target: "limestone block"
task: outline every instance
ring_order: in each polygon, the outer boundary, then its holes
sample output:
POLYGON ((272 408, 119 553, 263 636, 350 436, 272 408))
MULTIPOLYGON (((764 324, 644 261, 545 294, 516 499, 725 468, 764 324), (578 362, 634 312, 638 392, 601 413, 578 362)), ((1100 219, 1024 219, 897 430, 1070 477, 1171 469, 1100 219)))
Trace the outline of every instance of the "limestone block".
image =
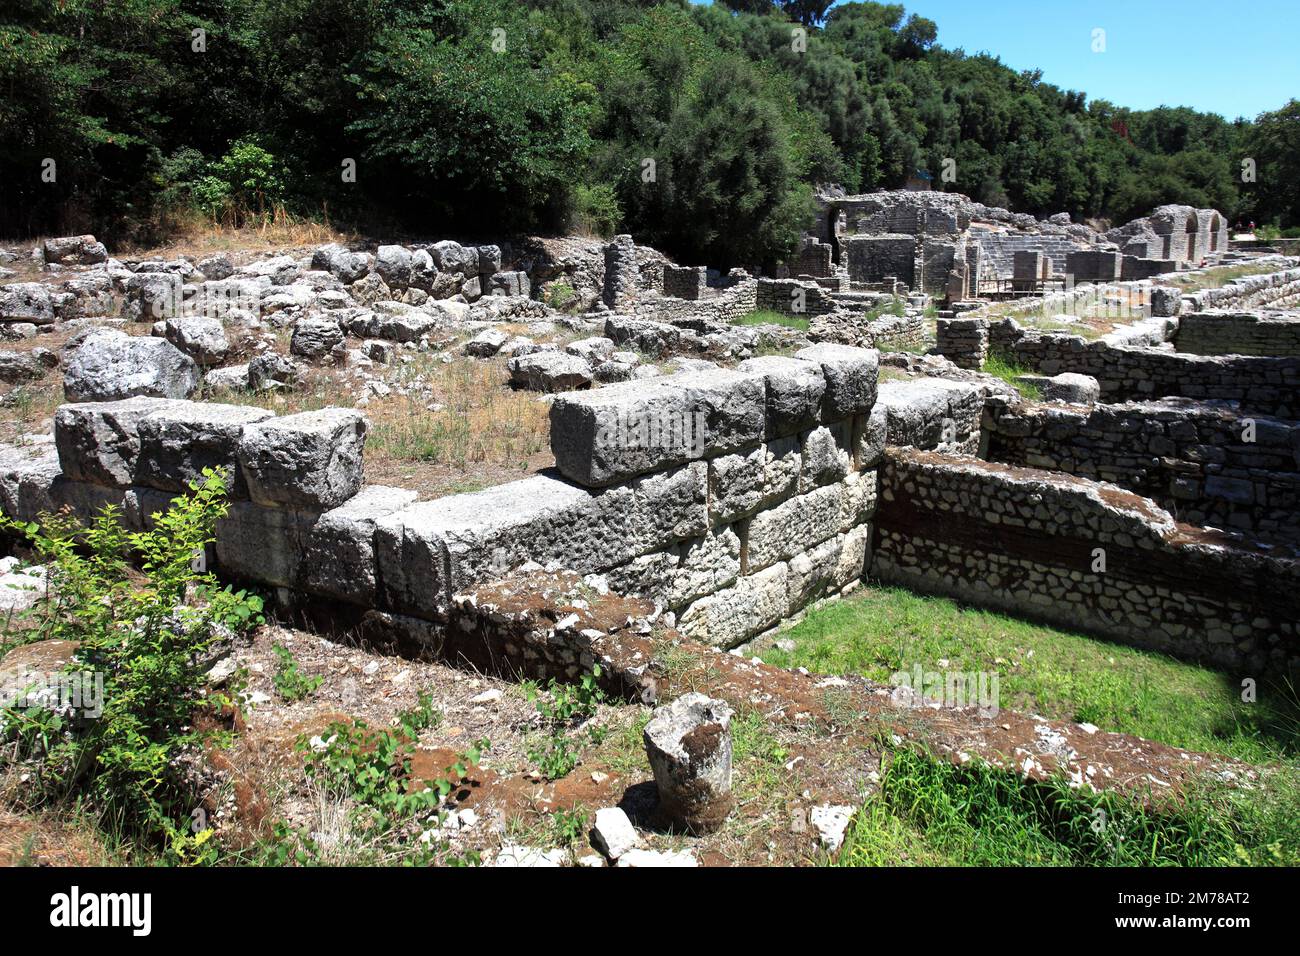
POLYGON ((792 498, 774 507, 756 514, 748 525, 748 568, 757 570, 787 559, 833 536, 840 531, 843 511, 844 486, 837 483, 792 498))
POLYGON ((605 570, 682 539, 703 535, 708 527, 706 500, 707 468, 701 461, 597 492, 581 488, 547 473, 485 490, 414 505, 377 521, 376 544, 384 596, 393 608, 420 615, 445 606, 452 594, 504 574, 526 561, 555 562, 580 574, 605 570))
POLYGON ((802 467, 799 482, 799 492, 805 492, 819 486, 842 480, 848 473, 852 463, 852 419, 816 427, 802 436, 802 467))
POLYGON ((204 316, 181 316, 166 319, 164 336, 170 343, 189 356, 199 365, 205 367, 220 364, 227 354, 230 346, 220 319, 204 316))
POLYGON ((175 402, 142 418, 136 423, 141 446, 137 461, 137 483, 164 491, 185 492, 190 481, 201 479, 203 468, 224 468, 227 473, 227 486, 233 498, 246 498, 246 488, 238 462, 239 440, 244 427, 271 418, 273 413, 253 407, 189 402, 175 402))
POLYGON ((722 455, 709 460, 710 503, 711 519, 715 524, 729 522, 752 514, 763 507, 770 507, 796 493, 802 462, 801 444, 797 435, 771 441, 756 448, 729 455, 722 455))
POLYGON ((260 504, 322 510, 336 507, 357 493, 363 483, 363 451, 368 425, 362 414, 352 409, 327 408, 321 410, 279 417, 245 427, 239 440, 238 459, 252 500, 260 504))
POLYGON ((294 587, 300 578, 310 530, 316 518, 315 514, 280 508, 270 508, 248 501, 231 501, 226 516, 217 522, 215 551, 218 567, 222 573, 239 579, 280 587, 294 587))
POLYGON ((645 597, 660 601, 667 608, 680 609, 696 599, 731 586, 738 580, 740 569, 740 540, 733 528, 725 526, 703 536, 675 544, 663 551, 642 556, 605 574, 611 588, 621 594, 645 597))
POLYGON ((854 420, 854 450, 856 466, 861 469, 876 468, 883 458, 886 441, 888 414, 887 407, 878 402, 868 414, 856 416, 854 420))
POLYGON ((879 357, 877 350, 827 343, 822 343, 799 350, 794 358, 821 365, 826 382, 822 412, 822 422, 837 421, 870 411, 876 399, 879 357))
POLYGON ((770 439, 802 432, 816 425, 820 419, 822 404, 826 389, 826 379, 818 364, 780 356, 764 356, 741 362, 737 367, 738 372, 762 375, 765 384, 766 437, 770 439))
POLYGON ((377 250, 374 271, 390 289, 404 289, 410 284, 412 277, 412 253, 401 245, 380 245, 377 250))
POLYGON ((731 647, 778 624, 789 613, 788 586, 788 565, 783 562, 742 578, 732 587, 701 598, 689 606, 678 619, 679 630, 691 639, 723 648, 731 647))
POLYGON ((870 521, 875 516, 878 494, 878 471, 873 469, 848 475, 843 483, 843 495, 839 530, 846 531, 870 521))
POLYGON ((1151 315, 1155 317, 1173 317, 1179 315, 1181 308, 1182 290, 1176 287, 1168 286, 1151 286, 1150 294, 1151 315))
POLYGON ((193 360, 164 339, 147 336, 129 336, 115 329, 97 329, 80 342, 65 362, 64 391, 69 401, 113 401, 139 395, 163 398, 186 398, 197 388, 200 376, 198 367, 193 360))
POLYGON ((718 369, 680 373, 651 381, 622 382, 586 393, 559 396, 551 407, 551 444, 559 470, 573 481, 597 488, 640 474, 745 448, 762 442, 765 429, 765 397, 763 380, 756 376, 718 369))
POLYGON ((791 612, 823 597, 836 593, 864 575, 872 530, 867 526, 858 526, 845 534, 839 535, 790 560, 787 580, 788 596, 791 612))
POLYGON ((139 422, 146 416, 176 403, 166 399, 136 397, 113 402, 69 403, 58 408, 54 420, 54 436, 62 471, 69 479, 125 488, 135 483, 137 459, 140 451, 139 422))
POLYGON ((374 548, 376 522, 414 503, 419 495, 410 490, 373 485, 364 487, 340 506, 324 513, 312 526, 307 540, 298 584, 306 590, 366 606, 374 604, 377 582, 377 561, 374 548))

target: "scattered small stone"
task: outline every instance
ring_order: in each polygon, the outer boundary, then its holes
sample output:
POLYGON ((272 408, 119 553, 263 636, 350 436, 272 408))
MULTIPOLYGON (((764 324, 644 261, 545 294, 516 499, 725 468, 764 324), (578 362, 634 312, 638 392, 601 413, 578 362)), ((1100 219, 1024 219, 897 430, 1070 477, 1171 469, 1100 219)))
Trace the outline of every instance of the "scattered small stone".
POLYGON ((563 866, 566 861, 566 852, 560 849, 544 850, 537 848, 513 844, 504 844, 492 865, 493 867, 514 868, 557 868, 563 866))
POLYGON ((629 851, 639 846, 641 840, 626 813, 620 808, 601 808, 597 812, 591 833, 593 845, 612 860, 617 860, 629 851))
POLYGON ((850 806, 821 805, 813 808, 809 816, 810 822, 818 834, 820 842, 828 851, 833 853, 839 850, 843 843, 844 837, 855 808, 850 806))

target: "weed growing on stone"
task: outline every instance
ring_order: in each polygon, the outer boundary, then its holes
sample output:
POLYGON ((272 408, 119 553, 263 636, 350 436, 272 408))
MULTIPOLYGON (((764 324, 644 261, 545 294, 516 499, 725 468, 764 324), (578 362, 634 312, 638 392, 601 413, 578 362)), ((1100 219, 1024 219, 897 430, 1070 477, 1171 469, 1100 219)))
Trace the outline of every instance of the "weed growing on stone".
POLYGON ((1018 365, 997 354, 991 354, 987 359, 983 367, 983 371, 1005 381, 1017 389, 1023 397, 1029 400, 1037 400, 1042 396, 1038 387, 1020 380, 1020 376, 1034 374, 1032 370, 1018 365))
MULTIPOLYGON (((544 690, 535 682, 526 682, 523 687, 527 699, 534 704, 542 720, 545 736, 528 749, 528 756, 540 774, 550 781, 567 776, 580 762, 581 745, 567 734, 571 728, 589 721, 606 697, 598 683, 601 671, 598 664, 576 684, 559 683, 552 678, 544 690)), ((591 743, 599 743, 604 737, 603 728, 587 727, 584 735, 591 743)))

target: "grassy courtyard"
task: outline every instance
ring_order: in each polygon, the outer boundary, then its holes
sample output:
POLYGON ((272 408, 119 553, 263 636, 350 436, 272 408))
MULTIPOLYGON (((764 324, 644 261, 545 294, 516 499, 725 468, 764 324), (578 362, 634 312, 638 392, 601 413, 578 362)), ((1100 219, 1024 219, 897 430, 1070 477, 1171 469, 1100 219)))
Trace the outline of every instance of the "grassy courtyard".
POLYGON ((1087 794, 1064 786, 1028 784, 1005 772, 975 765, 957 766, 913 752, 898 752, 882 777, 881 787, 856 817, 838 862, 847 865, 1178 865, 1300 863, 1300 824, 1292 818, 1300 797, 1300 723, 1295 686, 1285 679, 1260 678, 1255 702, 1243 701, 1242 675, 1224 673, 1157 654, 895 588, 871 587, 848 599, 823 605, 779 636, 794 649, 764 648, 765 662, 830 674, 857 673, 886 684, 893 673, 914 669, 997 673, 1002 707, 1080 722, 1271 768, 1263 784, 1239 791, 1210 785, 1157 812, 1113 794, 1087 794))

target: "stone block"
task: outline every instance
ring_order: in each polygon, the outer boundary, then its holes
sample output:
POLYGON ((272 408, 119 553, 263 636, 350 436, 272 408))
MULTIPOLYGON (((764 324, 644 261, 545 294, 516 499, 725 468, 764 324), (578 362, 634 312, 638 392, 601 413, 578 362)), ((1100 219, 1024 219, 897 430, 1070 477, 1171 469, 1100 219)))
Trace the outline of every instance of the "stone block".
POLYGON ((750 571, 761 569, 794 556, 837 534, 840 529, 843 510, 844 485, 832 484, 789 499, 754 516, 749 523, 747 539, 747 566, 750 571))
POLYGON ((238 457, 252 500, 262 505, 322 510, 336 507, 357 493, 363 482, 363 451, 367 430, 366 420, 361 413, 351 409, 328 408, 275 418, 245 427, 239 442, 238 457))
POLYGON ((232 498, 241 499, 247 496, 246 486, 238 462, 238 448, 243 427, 270 419, 273 413, 253 407, 189 402, 175 402, 140 419, 137 424, 140 446, 137 467, 137 482, 143 485, 165 491, 185 492, 190 481, 200 480, 204 468, 221 468, 227 472, 227 487, 232 498))
POLYGON ((848 473, 852 465, 852 438, 853 420, 849 419, 814 428, 802 436, 802 467, 799 480, 799 491, 803 493, 819 486, 842 480, 848 473))
POLYGON ((701 597, 731 586, 738 580, 740 569, 740 539, 731 527, 725 526, 703 536, 678 543, 661 552, 644 555, 605 574, 610 587, 621 594, 645 597, 659 601, 667 608, 676 610, 701 597))
POLYGON ((54 436, 62 471, 69 479, 125 488, 135 483, 137 459, 140 451, 139 422, 148 415, 173 405, 184 407, 184 403, 163 399, 136 397, 114 402, 69 403, 58 408, 54 420, 54 436))
POLYGON ((732 647, 776 625, 789 613, 788 582, 788 565, 783 562, 742 578, 734 586, 704 597, 690 605, 678 619, 679 630, 688 638, 723 648, 732 647))
POLYGON ((856 468, 864 469, 876 468, 882 460, 886 443, 888 412, 886 406, 878 402, 868 414, 855 416, 853 445, 856 468))
POLYGON ((794 358, 820 365, 826 381, 826 389, 823 400, 822 422, 838 421, 870 411, 876 400, 879 358, 877 350, 827 343, 821 343, 797 351, 794 358))
POLYGON ((745 448, 762 442, 765 431, 765 395, 763 378, 719 369, 681 373, 655 380, 620 383, 582 394, 558 396, 551 408, 551 445, 560 472, 585 486, 600 487, 644 473, 745 448))
POLYGON ((770 439, 790 435, 812 428, 820 421, 822 404, 826 389, 826 378, 817 364, 780 356, 764 356, 741 362, 737 367, 738 372, 761 375, 765 384, 766 437, 770 439))
POLYGON ((364 487, 342 505, 324 513, 312 525, 308 536, 298 583, 305 590, 365 606, 372 606, 376 598, 378 574, 374 543, 376 525, 379 520, 412 505, 419 495, 410 490, 373 485, 364 487))
POLYGON ((546 473, 479 492, 416 504, 377 521, 376 546, 385 599, 393 609, 420 615, 445 607, 452 594, 502 575, 528 561, 553 562, 579 573, 603 571, 680 540, 703 535, 708 528, 705 463, 698 462, 594 493, 546 473))

